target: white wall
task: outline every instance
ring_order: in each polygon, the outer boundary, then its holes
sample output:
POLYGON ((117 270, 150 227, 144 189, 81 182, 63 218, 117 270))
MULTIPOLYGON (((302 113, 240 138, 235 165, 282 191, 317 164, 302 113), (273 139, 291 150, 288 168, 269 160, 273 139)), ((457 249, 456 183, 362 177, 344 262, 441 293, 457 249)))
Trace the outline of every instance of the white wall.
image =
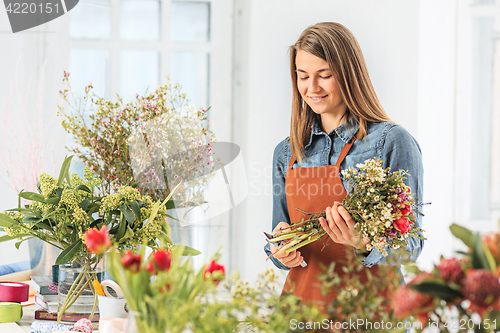
POLYGON ((232 248, 233 253, 232 266, 241 272, 243 277, 251 279, 273 263, 265 262, 263 231, 270 231, 272 214, 271 179, 272 154, 276 144, 288 136, 290 123, 291 85, 289 75, 288 46, 294 44, 302 31, 308 26, 321 21, 334 21, 344 24, 355 34, 362 48, 377 93, 385 109, 392 118, 404 126, 418 139, 418 83, 419 1, 384 0, 375 2, 366 0, 340 1, 261 0, 237 1, 235 21, 237 25, 235 60, 239 65, 236 73, 234 127, 234 141, 242 147, 249 179, 249 196, 233 213, 232 248))
MULTIPOLYGON (((69 42, 65 42, 64 33, 56 33, 56 31, 66 31, 62 28, 66 23, 67 17, 63 16, 44 25, 22 32, 12 34, 6 11, 0 10, 0 43, 2 50, 2 62, 0 66, 0 110, 3 121, 0 125, 1 133, 6 130, 10 130, 10 138, 0 146, 0 154, 9 161, 24 158, 28 161, 36 160, 35 155, 25 152, 34 145, 29 141, 23 141, 22 137, 29 137, 41 131, 45 134, 41 143, 41 151, 43 155, 39 155, 40 172, 57 173, 66 152, 66 137, 56 116, 59 99, 58 91, 62 88, 62 71, 67 68, 69 42), (26 109, 26 119, 22 114, 22 108, 26 109), (9 123, 4 122, 6 117, 10 118, 9 123), (12 157, 8 157, 8 153, 12 153, 12 157), (37 118, 38 110, 41 117, 37 118)), ((18 251, 14 246, 15 241, 0 243, 0 265, 29 260, 27 244, 23 244, 18 251)), ((17 207, 17 193, 0 181, 0 211, 17 207)), ((8 170, 0 163, 0 176, 7 180, 7 170, 14 171, 15 167, 8 163, 8 170)), ((33 169, 29 162, 25 162, 27 169, 33 169)))

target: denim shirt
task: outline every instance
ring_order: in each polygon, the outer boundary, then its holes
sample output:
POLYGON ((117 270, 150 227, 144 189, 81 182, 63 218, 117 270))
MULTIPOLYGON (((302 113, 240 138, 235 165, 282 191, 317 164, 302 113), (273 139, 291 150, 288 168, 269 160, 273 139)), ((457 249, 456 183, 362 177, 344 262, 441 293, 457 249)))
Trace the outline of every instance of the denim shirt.
MULTIPOLYGON (((418 203, 422 203, 423 187, 423 167, 420 147, 415 139, 402 126, 389 122, 368 122, 367 133, 363 139, 355 141, 348 154, 340 166, 340 171, 364 162, 367 159, 376 157, 383 161, 383 168, 390 167, 391 171, 406 170, 409 174, 404 182, 408 186, 410 186, 412 194, 418 198, 418 203)), ((302 163, 297 159, 292 167, 314 167, 335 164, 344 145, 349 142, 360 126, 352 118, 349 127, 344 123, 327 134, 314 121, 309 142, 303 149, 307 157, 302 159, 302 163)), ((287 168, 292 155, 290 144, 286 138, 278 144, 274 150, 273 163, 273 207, 272 230, 282 221, 290 224, 285 187, 285 180, 287 168)), ((421 252, 424 241, 416 237, 408 239, 407 249, 410 261, 415 261, 421 252)), ((377 264, 384 264, 388 260, 374 248, 369 254, 365 254, 362 262, 367 268, 377 264)), ((275 258, 270 257, 276 267, 286 270, 290 269, 275 258)), ((416 227, 422 228, 422 218, 420 214, 416 214, 416 227)), ((267 255, 271 255, 270 247, 268 243, 264 248, 267 255)), ((344 186, 347 190, 347 181, 343 179, 344 186)), ((387 248, 388 256, 392 254, 391 250, 387 248)))

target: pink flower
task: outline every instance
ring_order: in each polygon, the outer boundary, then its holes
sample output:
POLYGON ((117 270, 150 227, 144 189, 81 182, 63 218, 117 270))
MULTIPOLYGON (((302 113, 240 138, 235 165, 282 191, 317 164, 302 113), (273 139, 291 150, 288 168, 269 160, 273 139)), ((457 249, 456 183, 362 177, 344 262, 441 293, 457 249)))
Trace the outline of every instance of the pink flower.
POLYGON ((425 281, 433 278, 433 275, 429 273, 420 273, 408 284, 400 287, 393 296, 392 301, 392 307, 394 310, 395 317, 401 319, 405 319, 411 314, 416 316, 419 321, 425 324, 427 322, 428 314, 433 308, 434 296, 416 291, 410 288, 409 285, 419 284, 425 281))
POLYGON ((439 277, 447 282, 451 282, 459 285, 465 276, 465 274, 460 264, 460 261, 455 258, 445 259, 441 260, 441 261, 437 267, 439 272, 439 277))
POLYGON ((471 309, 478 312, 482 316, 485 311, 491 306, 498 308, 498 304, 500 296, 500 286, 499 281, 493 272, 483 269, 469 269, 463 282, 462 295, 471 301, 471 309))
POLYGON ((117 154, 118 152, 118 150, 116 150, 115 149, 114 154, 117 154))
POLYGON ((107 229, 106 225, 103 225, 99 231, 97 228, 92 228, 86 231, 84 235, 84 243, 87 248, 91 253, 96 254, 100 254, 107 250, 112 244, 107 229))

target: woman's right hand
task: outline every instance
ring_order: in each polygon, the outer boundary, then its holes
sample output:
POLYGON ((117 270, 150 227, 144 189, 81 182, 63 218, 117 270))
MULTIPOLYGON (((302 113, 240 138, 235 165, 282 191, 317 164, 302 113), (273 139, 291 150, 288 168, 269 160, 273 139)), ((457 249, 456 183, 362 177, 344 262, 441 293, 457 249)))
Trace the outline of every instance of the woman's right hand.
MULTIPOLYGON (((303 259, 299 251, 294 250, 288 254, 285 252, 278 252, 273 256, 280 261, 284 265, 288 267, 297 267, 302 263, 303 259)), ((280 222, 273 231, 273 236, 277 233, 283 232, 289 230, 289 224, 284 222, 280 222)), ((274 253, 279 249, 272 245, 270 245, 271 252, 274 253)))

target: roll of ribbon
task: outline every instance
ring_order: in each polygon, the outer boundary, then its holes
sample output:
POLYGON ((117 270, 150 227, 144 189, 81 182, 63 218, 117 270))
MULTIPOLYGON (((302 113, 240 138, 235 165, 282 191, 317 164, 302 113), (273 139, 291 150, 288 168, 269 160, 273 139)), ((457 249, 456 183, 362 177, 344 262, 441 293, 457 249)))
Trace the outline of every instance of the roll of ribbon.
POLYGON ((0 323, 16 322, 20 320, 22 317, 23 313, 21 305, 22 304, 10 302, 0 302, 0 323))
POLYGON ((108 318, 106 319, 100 319, 99 324, 99 333, 124 333, 127 331, 128 323, 128 319, 116 318, 108 318))
POLYGON ((101 282, 101 286, 103 289, 107 297, 115 297, 120 298, 125 297, 121 288, 115 281, 111 280, 105 280, 101 282), (116 295, 112 295, 110 292, 111 289, 116 295))
POLYGON ((34 320, 31 326, 31 333, 51 333, 55 331, 60 331, 65 332, 69 331, 74 327, 70 325, 65 325, 52 322, 47 322, 34 320))
POLYGON ((24 283, 14 282, 0 282, 0 302, 26 302, 29 298, 29 285, 24 283))

